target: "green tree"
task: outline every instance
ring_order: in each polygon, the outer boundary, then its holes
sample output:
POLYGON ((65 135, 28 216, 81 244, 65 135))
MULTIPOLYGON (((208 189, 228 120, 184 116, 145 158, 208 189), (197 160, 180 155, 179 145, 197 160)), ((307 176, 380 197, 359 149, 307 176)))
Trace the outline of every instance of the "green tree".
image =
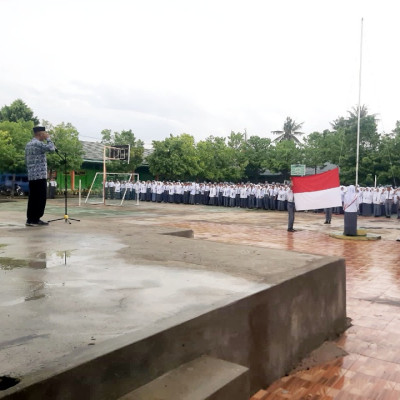
POLYGON ((122 161, 113 161, 107 162, 107 169, 111 171, 122 172, 133 172, 141 165, 143 161, 144 149, 144 142, 141 140, 136 138, 132 130, 124 130, 120 132, 116 132, 112 133, 110 129, 106 129, 101 132, 102 138, 101 142, 106 146, 123 145, 130 145, 130 159, 129 163, 122 161))
POLYGON ((202 180, 215 181, 225 181, 228 174, 230 163, 230 151, 226 143, 225 138, 211 136, 197 143, 197 152, 199 160, 199 169, 198 178, 202 180))
MULTIPOLYGON (((359 156, 359 181, 361 185, 372 184, 373 182, 372 178, 375 174, 375 168, 377 167, 379 156, 378 152, 380 140, 380 137, 377 131, 377 121, 375 115, 369 115, 367 107, 362 106, 360 114, 360 133, 359 156)), ((342 182, 346 184, 350 184, 355 182, 356 168, 357 140, 358 108, 354 107, 349 113, 348 118, 341 117, 332 122, 332 126, 342 140, 340 160, 338 164, 340 168, 340 174, 342 182)))
POLYGON ((0 122, 5 121, 15 122, 26 121, 24 122, 32 121, 34 125, 38 125, 39 121, 37 117, 35 117, 33 111, 20 99, 16 99, 11 105, 7 106, 8 105, 3 106, 0 110, 0 122))
POLYGON ((54 127, 52 127, 50 123, 46 123, 47 129, 50 135, 58 150, 59 154, 51 153, 47 153, 48 167, 50 171, 57 170, 64 170, 64 158, 66 158, 68 170, 77 170, 81 167, 83 160, 83 150, 81 142, 79 140, 79 134, 76 128, 70 123, 64 123, 64 122, 54 127))
POLYGON ((245 135, 240 132, 236 133, 232 130, 228 139, 228 154, 230 161, 229 165, 226 172, 226 179, 230 181, 236 182, 242 180, 245 176, 245 169, 249 162, 246 153, 246 146, 245 135))
POLYGON ((300 142, 297 136, 303 135, 305 133, 298 131, 298 130, 302 128, 303 123, 298 123, 289 117, 287 117, 286 121, 285 121, 283 126, 283 130, 272 131, 273 134, 280 135, 273 141, 278 142, 280 142, 286 140, 293 141, 299 144, 300 142))
POLYGON ((277 143, 271 152, 271 158, 269 164, 269 169, 274 172, 282 172, 284 179, 289 179, 291 167, 292 164, 297 164, 301 162, 303 158, 302 150, 298 147, 294 141, 289 140, 285 140, 277 143))
POLYGON ((400 179, 400 122, 397 120, 395 129, 391 133, 382 135, 380 140, 377 160, 377 164, 375 170, 376 179, 378 184, 389 184, 397 186, 400 179))
POLYGON ((341 151, 340 140, 341 136, 335 132, 331 132, 325 129, 322 133, 318 132, 314 132, 308 135, 304 140, 303 148, 304 156, 304 163, 309 167, 314 168, 314 173, 317 173, 317 169, 318 167, 322 168, 326 163, 330 162, 337 165, 340 158, 340 149, 341 151))
POLYGON ((153 141, 153 146, 154 152, 147 157, 149 165, 150 172, 161 179, 176 180, 187 180, 195 178, 200 173, 199 158, 195 145, 193 136, 184 133, 178 136, 171 135, 162 141, 153 141))
POLYGON ((271 140, 268 138, 261 138, 258 136, 252 136, 244 143, 245 154, 248 162, 245 168, 245 175, 247 179, 254 182, 258 182, 261 180, 260 175, 268 167, 270 158, 273 150, 272 149, 271 140))
POLYGON ((15 180, 15 173, 26 172, 25 159, 25 146, 32 138, 32 133, 33 123, 30 121, 22 121, 16 122, 4 121, 0 123, 0 171, 9 172, 13 174, 13 180, 12 189, 14 188, 15 180))

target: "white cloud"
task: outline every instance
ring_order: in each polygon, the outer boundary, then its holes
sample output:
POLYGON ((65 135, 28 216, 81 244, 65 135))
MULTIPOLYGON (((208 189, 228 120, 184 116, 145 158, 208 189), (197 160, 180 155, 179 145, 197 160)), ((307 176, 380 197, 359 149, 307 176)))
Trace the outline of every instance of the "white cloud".
POLYGON ((330 128, 330 122, 357 104, 359 63, 360 21, 364 16, 364 48, 362 102, 381 119, 380 129, 390 131, 400 117, 397 108, 399 57, 396 51, 400 28, 396 20, 400 7, 396 1, 337 1, 329 3, 313 0, 275 2, 263 0, 239 1, 218 0, 197 2, 178 0, 163 1, 113 0, 4 0, 0 2, 2 49, 3 56, 0 65, 0 107, 20 97, 32 108, 37 116, 53 123, 70 122, 86 137, 99 137, 102 129, 132 129, 136 136, 146 142, 162 139, 170 134, 191 133, 198 141, 209 135, 228 135, 231 130, 266 136, 273 130, 280 129, 287 115, 304 124, 305 133, 330 128))

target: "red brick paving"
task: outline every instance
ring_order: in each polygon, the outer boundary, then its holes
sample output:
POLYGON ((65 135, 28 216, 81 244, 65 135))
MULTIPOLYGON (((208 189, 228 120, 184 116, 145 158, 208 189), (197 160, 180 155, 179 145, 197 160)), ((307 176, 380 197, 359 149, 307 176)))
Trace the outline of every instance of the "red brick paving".
POLYGON ((238 213, 237 221, 217 212, 214 218, 196 215, 193 219, 185 221, 164 221, 164 224, 193 229, 196 238, 234 243, 238 243, 290 250, 299 252, 342 257, 346 259, 347 283, 347 314, 352 320, 352 326, 336 341, 337 345, 347 351, 348 355, 310 369, 282 378, 252 396, 251 400, 274 400, 291 399, 326 400, 330 399, 341 400, 400 400, 400 244, 394 240, 398 222, 391 220, 370 220, 359 218, 359 225, 373 225, 378 229, 381 222, 388 230, 383 230, 382 241, 349 241, 332 238, 328 235, 330 230, 342 230, 342 217, 336 217, 333 226, 322 226, 323 218, 322 214, 296 214, 296 219, 300 221, 300 230, 290 234, 286 230, 286 216, 280 213, 258 214, 238 213))

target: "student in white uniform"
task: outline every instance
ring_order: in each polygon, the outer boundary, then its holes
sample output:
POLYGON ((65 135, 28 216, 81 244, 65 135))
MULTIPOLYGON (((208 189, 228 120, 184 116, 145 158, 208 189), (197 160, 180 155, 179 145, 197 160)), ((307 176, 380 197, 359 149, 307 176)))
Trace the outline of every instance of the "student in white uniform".
POLYGON ((55 194, 57 185, 57 182, 53 179, 55 178, 51 178, 50 182, 49 183, 49 195, 50 199, 54 199, 55 198, 55 194))
POLYGON ((373 213, 374 217, 380 217, 382 214, 382 200, 381 198, 382 196, 380 188, 376 188, 373 192, 372 200, 373 204, 373 213))
POLYGON ((114 199, 115 193, 115 182, 111 179, 109 182, 108 186, 109 188, 110 194, 110 198, 113 199, 114 199))
POLYGON ((391 218, 393 201, 393 192, 394 194, 392 187, 388 186, 385 191, 384 194, 384 198, 385 214, 386 218, 391 218))
POLYGON ((236 197, 237 189, 236 185, 231 185, 230 190, 229 206, 231 207, 235 207, 236 203, 236 197))
POLYGON ((363 196, 362 200, 363 202, 362 215, 365 216, 370 217, 372 214, 372 203, 373 193, 370 188, 366 187, 363 192, 363 196))
POLYGON ((357 223, 358 201, 358 195, 354 185, 350 185, 347 189, 344 199, 344 235, 351 236, 357 236, 357 223))
POLYGON ((293 228, 295 216, 295 212, 294 195, 292 189, 292 184, 290 184, 289 187, 288 191, 286 193, 287 204, 288 216, 288 232, 295 232, 295 229, 293 228))

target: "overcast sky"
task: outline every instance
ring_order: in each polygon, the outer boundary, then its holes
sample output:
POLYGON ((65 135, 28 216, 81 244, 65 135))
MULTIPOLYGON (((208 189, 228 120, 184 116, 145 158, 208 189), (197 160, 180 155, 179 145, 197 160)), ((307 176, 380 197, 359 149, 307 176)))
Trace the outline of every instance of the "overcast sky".
POLYGON ((304 123, 302 130, 307 133, 329 129, 331 122, 358 104, 361 22, 364 17, 364 28, 361 103, 380 118, 379 132, 390 132, 400 118, 399 98, 400 84, 399 24, 400 4, 399 0, 359 1, 288 0, 284 1, 185 0, 0 0, 0 26, 1 48, 0 73, 0 107, 10 104, 19 97, 32 109, 37 117, 55 124, 70 122, 79 130, 81 140, 99 140, 103 129, 118 131, 132 129, 136 137, 147 143, 188 132, 198 140, 211 136, 228 136, 232 131, 272 138, 271 131, 281 129, 287 116, 304 123))

